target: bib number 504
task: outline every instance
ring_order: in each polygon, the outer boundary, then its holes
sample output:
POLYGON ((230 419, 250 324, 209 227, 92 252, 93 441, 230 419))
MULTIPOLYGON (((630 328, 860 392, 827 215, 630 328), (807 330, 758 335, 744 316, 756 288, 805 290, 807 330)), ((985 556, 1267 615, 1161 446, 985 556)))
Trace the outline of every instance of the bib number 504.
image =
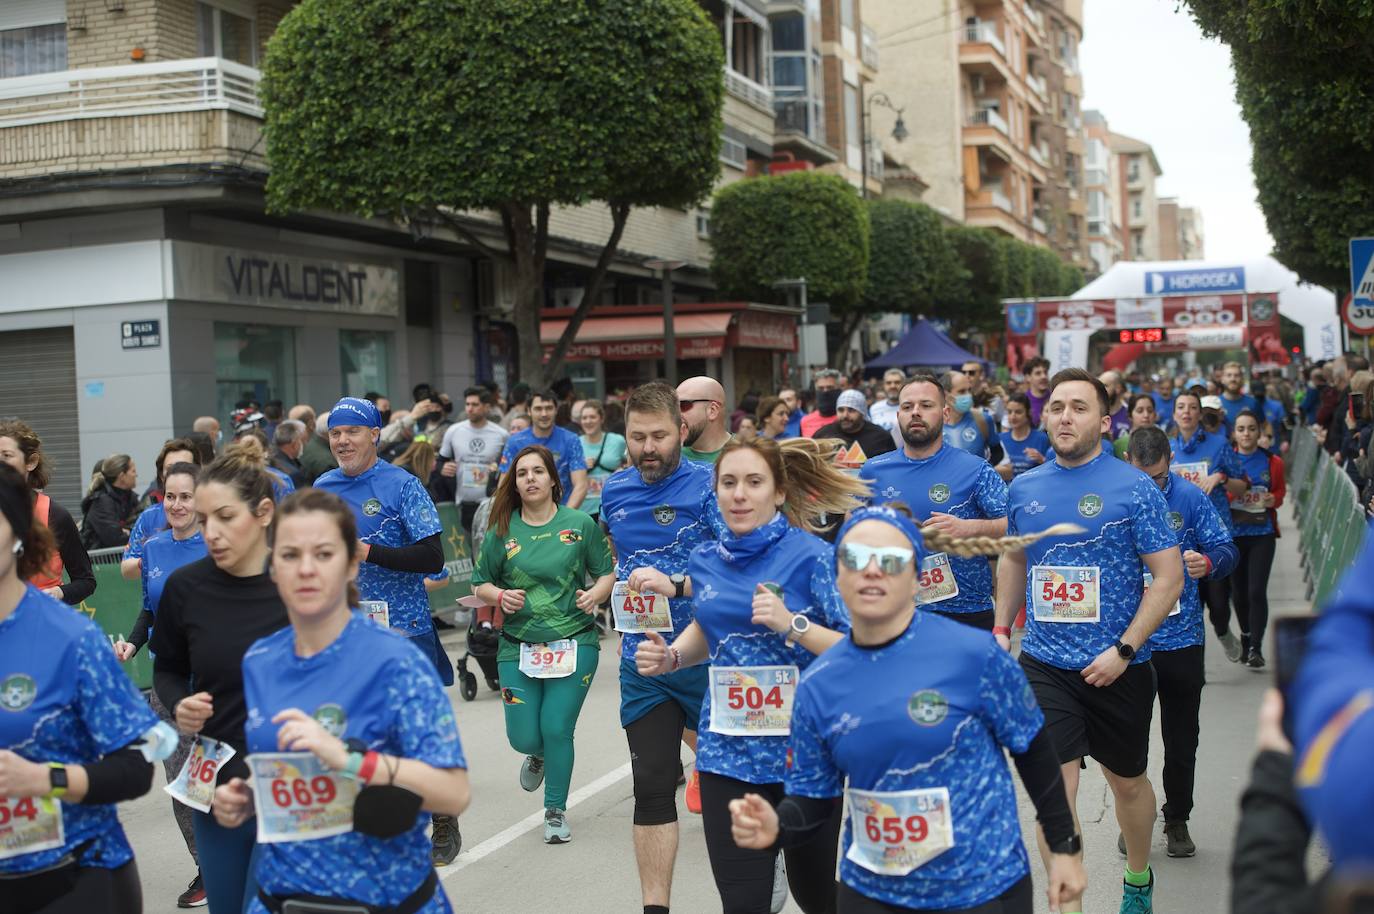
POLYGON ((745 708, 756 710, 769 706, 776 708, 783 708, 784 700, 779 686, 774 686, 766 693, 759 686, 730 686, 727 692, 727 705, 734 710, 739 710, 745 708))

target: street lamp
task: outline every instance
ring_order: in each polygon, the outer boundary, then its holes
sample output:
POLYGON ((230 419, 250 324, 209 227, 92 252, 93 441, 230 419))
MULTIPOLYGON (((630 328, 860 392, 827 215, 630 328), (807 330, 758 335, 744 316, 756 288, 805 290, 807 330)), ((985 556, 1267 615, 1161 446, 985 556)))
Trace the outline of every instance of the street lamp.
POLYGON ((902 116, 905 108, 897 107, 884 92, 879 91, 867 97, 862 113, 861 135, 862 143, 861 184, 863 197, 867 198, 869 194, 867 182, 869 158, 871 143, 869 132, 872 115, 872 107, 876 104, 894 112, 897 117, 890 136, 900 144, 910 135, 902 116))
POLYGON ((651 259, 643 263, 648 269, 662 271, 662 296, 664 312, 664 353, 665 377, 668 383, 676 388, 678 382, 673 303, 673 291, 672 272, 685 266, 686 262, 681 260, 661 259, 651 259))

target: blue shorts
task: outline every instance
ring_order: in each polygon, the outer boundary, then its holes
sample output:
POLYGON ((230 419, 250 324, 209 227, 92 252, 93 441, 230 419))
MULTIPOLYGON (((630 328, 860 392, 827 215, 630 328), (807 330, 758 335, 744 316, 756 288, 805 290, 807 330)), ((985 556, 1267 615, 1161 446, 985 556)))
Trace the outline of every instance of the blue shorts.
POLYGON ((437 630, 432 628, 428 631, 414 635, 408 635, 404 632, 397 632, 404 636, 422 652, 434 664, 442 684, 447 688, 455 684, 455 670, 440 640, 437 630))
POLYGON ((620 665, 620 680, 621 702, 620 717, 622 727, 627 727, 658 705, 673 700, 683 709, 688 729, 696 730, 700 724, 701 708, 708 683, 708 668, 706 664, 655 677, 647 677, 638 673, 633 664, 622 661, 620 665))

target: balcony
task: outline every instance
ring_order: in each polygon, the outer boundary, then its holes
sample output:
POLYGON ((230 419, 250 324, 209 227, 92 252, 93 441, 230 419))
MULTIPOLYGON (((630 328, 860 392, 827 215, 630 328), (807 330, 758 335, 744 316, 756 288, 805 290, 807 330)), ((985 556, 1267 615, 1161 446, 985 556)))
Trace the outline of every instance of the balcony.
POLYGON ((989 126, 994 128, 1009 137, 1009 127, 1006 121, 1000 115, 997 110, 990 108, 982 108, 970 114, 968 121, 968 126, 989 126))
POLYGON ((968 192, 965 197, 966 219, 967 224, 996 230, 1012 237, 1024 237, 1026 231, 1014 212, 1011 200, 1003 193, 998 185, 985 185, 984 189, 978 192, 968 192))
POLYGON ((1042 13, 1032 8, 1029 4, 1025 4, 1022 8, 1027 19, 1033 27, 1043 35, 1044 33, 1044 18, 1042 13))
POLYGON ((1028 146, 1030 159, 1043 168, 1049 168, 1048 146, 1042 142, 1037 145, 1032 145, 1028 146))
POLYGON ((1099 186, 1104 187, 1109 184, 1108 174, 1105 169, 1091 168, 1087 168, 1085 174, 1085 185, 1089 187, 1099 186))
POLYGON ((1033 230, 1041 235, 1049 235, 1047 223, 1040 216, 1036 215, 1031 217, 1031 223, 1033 230))
POLYGON ((996 22, 979 21, 967 25, 965 29, 965 42, 970 43, 982 43, 990 45, 995 48, 1002 57, 1006 58, 1006 51, 1005 46, 998 32, 996 22))
POLYGON ((1045 104, 1049 105, 1049 95, 1046 82, 1042 77, 1029 73, 1026 77, 1026 83, 1033 93, 1045 104))
POLYGON ((770 114, 773 112, 773 93, 769 88, 731 69, 727 66, 724 70, 726 92, 770 114))
POLYGON ((861 58, 864 66, 876 71, 879 67, 878 40, 875 30, 867 25, 863 25, 861 35, 861 58))

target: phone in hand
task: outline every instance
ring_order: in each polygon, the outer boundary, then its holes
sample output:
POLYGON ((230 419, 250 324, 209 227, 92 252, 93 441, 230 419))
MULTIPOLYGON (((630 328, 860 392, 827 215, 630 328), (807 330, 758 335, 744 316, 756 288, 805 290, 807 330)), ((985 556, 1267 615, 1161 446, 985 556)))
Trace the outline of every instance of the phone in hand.
POLYGON ((1291 741, 1293 737, 1291 716, 1292 702, 1290 691, 1306 653, 1310 634, 1319 617, 1310 615, 1304 616, 1291 615, 1278 617, 1273 621, 1274 635, 1274 666, 1277 686, 1284 699, 1284 714, 1283 727, 1285 734, 1291 741))

